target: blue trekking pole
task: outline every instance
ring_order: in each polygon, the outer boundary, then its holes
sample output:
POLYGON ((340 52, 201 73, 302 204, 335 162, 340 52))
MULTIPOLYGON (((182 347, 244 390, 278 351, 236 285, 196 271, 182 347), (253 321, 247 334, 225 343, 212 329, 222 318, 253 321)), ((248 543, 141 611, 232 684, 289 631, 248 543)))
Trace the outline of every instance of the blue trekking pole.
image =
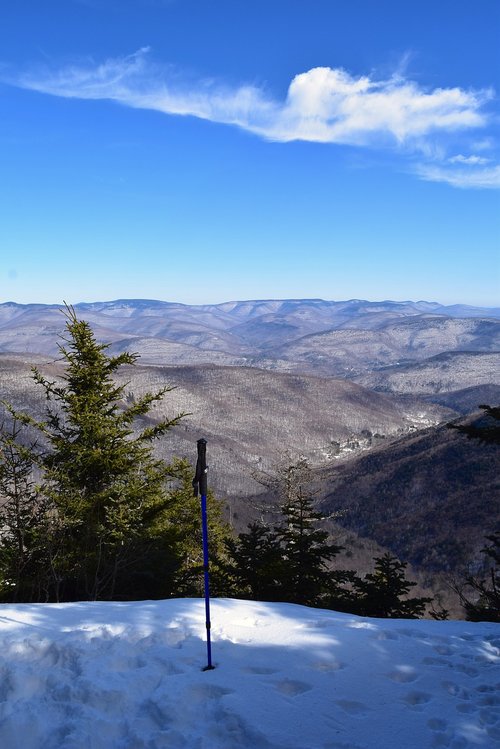
POLYGON ((198 496, 198 490, 201 495, 202 530, 203 544, 203 558, 205 601, 207 640, 207 665, 202 671, 213 670, 211 654, 211 638, 210 633, 211 629, 210 614, 209 568, 208 541, 207 508, 207 476, 208 468, 206 464, 206 447, 207 443, 205 439, 199 439, 197 442, 197 457, 196 472, 193 481, 194 496, 198 496))

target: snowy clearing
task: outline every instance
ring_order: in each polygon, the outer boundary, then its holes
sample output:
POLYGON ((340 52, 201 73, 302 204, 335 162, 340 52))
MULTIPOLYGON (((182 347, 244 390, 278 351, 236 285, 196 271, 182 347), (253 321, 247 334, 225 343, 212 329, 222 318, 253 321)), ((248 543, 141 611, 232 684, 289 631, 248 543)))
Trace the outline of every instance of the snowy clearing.
POLYGON ((486 623, 369 619, 288 604, 274 604, 218 599, 212 605, 213 671, 201 671, 206 662, 204 603, 196 598, 149 602, 0 605, 0 748, 5 749, 292 749, 491 749, 500 744, 500 625, 486 623))

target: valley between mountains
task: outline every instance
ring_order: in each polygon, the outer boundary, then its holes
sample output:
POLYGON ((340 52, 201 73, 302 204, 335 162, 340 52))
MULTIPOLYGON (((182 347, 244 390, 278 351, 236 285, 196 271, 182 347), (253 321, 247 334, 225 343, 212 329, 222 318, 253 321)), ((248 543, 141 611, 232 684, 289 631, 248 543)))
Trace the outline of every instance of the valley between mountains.
MULTIPOLYGON (((439 576, 456 573, 467 560, 477 558, 485 537, 500 521, 500 486, 498 480, 498 448, 478 445, 444 426, 453 419, 476 420, 480 403, 500 403, 500 310, 417 302, 329 302, 321 300, 265 300, 194 306, 144 300, 76 304, 77 316, 90 322, 99 340, 110 344, 109 353, 132 351, 140 355, 137 365, 123 375, 129 400, 165 385, 173 387, 153 416, 188 414, 158 448, 162 457, 185 456, 195 461, 196 441, 202 435, 209 442, 210 484, 225 505, 230 520, 238 530, 259 513, 256 507, 272 500, 258 480, 260 471, 270 471, 285 453, 306 456, 314 469, 318 503, 327 513, 343 511, 331 529, 337 537, 352 544, 356 558, 387 548, 411 563, 422 584, 432 587, 439 576)), ((45 403, 30 374, 33 363, 56 381, 62 374, 57 347, 65 322, 60 306, 0 304, 0 398, 27 412, 42 416, 45 403)))

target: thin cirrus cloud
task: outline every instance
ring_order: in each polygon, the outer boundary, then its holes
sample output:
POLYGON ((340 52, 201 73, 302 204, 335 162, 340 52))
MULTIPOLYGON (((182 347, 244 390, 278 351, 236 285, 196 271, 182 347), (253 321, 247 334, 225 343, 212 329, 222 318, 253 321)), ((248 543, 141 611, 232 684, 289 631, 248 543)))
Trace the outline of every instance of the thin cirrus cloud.
MULTIPOLYGON (((475 169, 456 169, 450 170, 445 167, 437 165, 419 165, 417 172, 422 179, 435 182, 445 182, 454 187, 461 188, 474 188, 479 189, 498 188, 500 185, 500 165, 487 168, 475 169)), ((473 163, 469 161, 468 164, 473 163)))
MULTIPOLYGON (((151 63, 146 48, 126 57, 110 59, 99 65, 70 66, 56 71, 38 68, 18 75, 9 81, 20 87, 61 97, 113 101, 133 108, 154 110, 170 115, 190 116, 239 127, 268 140, 286 142, 297 140, 358 146, 391 146, 411 154, 427 154, 433 151, 432 139, 486 127, 489 121, 484 106, 493 96, 492 90, 465 90, 457 87, 426 90, 399 75, 386 80, 375 80, 367 76, 353 76, 341 68, 317 67, 293 77, 284 100, 275 99, 260 87, 249 85, 232 88, 209 81, 200 81, 187 86, 171 70, 151 63)), ((415 168, 419 177, 433 181, 444 181, 454 186, 491 187, 500 185, 497 168, 485 168, 486 158, 473 155, 445 159, 441 165, 420 164, 415 168)))
POLYGON ((471 165, 481 165, 489 163, 490 159, 476 155, 466 156, 462 154, 458 154, 448 159, 449 163, 457 163, 471 165))

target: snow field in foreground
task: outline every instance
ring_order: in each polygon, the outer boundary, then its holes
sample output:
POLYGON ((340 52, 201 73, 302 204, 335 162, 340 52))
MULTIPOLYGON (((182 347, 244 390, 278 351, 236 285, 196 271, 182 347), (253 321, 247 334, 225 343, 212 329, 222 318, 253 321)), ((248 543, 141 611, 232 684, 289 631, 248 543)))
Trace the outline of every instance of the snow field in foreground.
POLYGON ((213 671, 201 671, 206 662, 204 602, 195 598, 151 602, 0 605, 0 748, 6 749, 290 749, 493 749, 500 746, 500 625, 488 623, 369 619, 288 604, 274 604, 220 599, 212 602, 213 671))

